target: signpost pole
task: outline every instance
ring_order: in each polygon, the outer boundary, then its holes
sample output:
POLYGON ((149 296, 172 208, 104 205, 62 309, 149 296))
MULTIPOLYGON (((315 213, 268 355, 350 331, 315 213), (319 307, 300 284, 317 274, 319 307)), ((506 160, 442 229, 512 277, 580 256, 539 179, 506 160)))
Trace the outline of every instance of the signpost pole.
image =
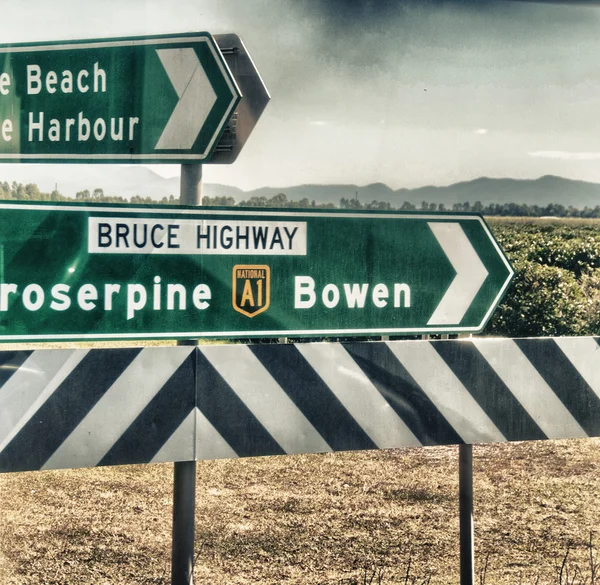
POLYGON ((473 479, 472 456, 472 444, 459 444, 459 511, 460 533, 460 565, 461 585, 473 585, 474 581, 474 533, 473 510, 473 479))
POLYGON ((181 164, 181 171, 180 196, 180 205, 197 206, 202 205, 202 164, 181 164))
MULTIPOLYGON (((474 535, 473 512, 473 485, 472 462, 472 444, 459 444, 459 528, 460 550, 460 585, 474 585, 474 535)), ((449 340, 449 334, 442 334, 440 339, 449 340)), ((430 340, 430 335, 422 335, 422 340, 430 340)))
MULTIPOLYGON (((196 461, 184 461, 174 463, 173 521, 172 550, 172 585, 193 585, 195 525, 195 498, 196 476, 196 461)), ((181 168, 180 199, 180 205, 200 206, 202 199, 202 164, 183 164, 181 168)), ((198 345, 196 340, 188 340, 177 343, 181 345, 198 345)))
POLYGON ((196 461, 191 461, 175 462, 174 467, 173 527, 172 548, 172 585, 193 585, 194 544, 195 532, 195 491, 196 461))
POLYGON ((472 462, 472 445, 468 444, 459 444, 459 512, 460 534, 460 581, 461 585, 473 585, 474 581, 474 537, 473 514, 473 485, 472 462))

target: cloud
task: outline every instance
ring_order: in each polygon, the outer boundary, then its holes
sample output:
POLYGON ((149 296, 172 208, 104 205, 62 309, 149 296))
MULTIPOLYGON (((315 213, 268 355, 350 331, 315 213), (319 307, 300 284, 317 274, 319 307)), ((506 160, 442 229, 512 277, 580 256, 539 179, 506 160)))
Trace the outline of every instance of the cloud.
POLYGON ((505 4, 505 0, 428 0, 424 2, 420 0, 327 0, 317 4, 308 2, 314 10, 320 10, 323 16, 329 20, 330 25, 336 27, 352 25, 363 28, 367 26, 376 26, 380 23, 402 15, 406 9, 420 8, 424 6, 429 9, 454 7, 464 9, 482 10, 500 7, 505 4))
POLYGON ((511 44, 516 37, 522 38, 521 43, 527 44, 540 26, 523 18, 532 11, 520 3, 497 0, 286 0, 282 3, 288 12, 292 11, 297 27, 288 37, 302 39, 304 53, 309 46, 312 53, 308 58, 317 67, 329 66, 333 74, 350 75, 356 84, 370 82, 379 75, 408 76, 422 82, 431 71, 444 71, 469 62, 474 51, 479 52, 483 46, 483 54, 500 51, 506 53, 508 35, 511 44), (419 74, 413 71, 413 64, 423 60, 428 67, 419 74), (458 63, 442 65, 450 53, 458 63), (303 29, 302 35, 298 35, 298 27, 303 29))
POLYGON ((527 154, 530 156, 540 158, 545 158, 575 161, 600 160, 600 152, 579 152, 557 151, 534 151, 527 154))
POLYGON ((474 131, 474 133, 478 135, 483 135, 488 134, 489 130, 486 128, 480 128, 474 131))

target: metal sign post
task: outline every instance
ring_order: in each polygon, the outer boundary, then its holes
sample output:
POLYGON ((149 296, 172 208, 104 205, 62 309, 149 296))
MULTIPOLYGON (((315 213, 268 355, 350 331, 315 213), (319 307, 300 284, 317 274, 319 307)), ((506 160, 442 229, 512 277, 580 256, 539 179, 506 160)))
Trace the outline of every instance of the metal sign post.
POLYGON ((474 532, 473 509, 473 478, 472 455, 472 444, 459 444, 459 522, 460 544, 460 575, 461 585, 474 585, 474 532))
POLYGON ((473 512, 473 484, 472 461, 472 444, 459 444, 459 513, 460 535, 460 581, 461 585, 473 585, 474 581, 474 535, 473 512))
POLYGON ((174 463, 173 525, 172 548, 172 567, 171 571, 172 585, 193 585, 195 526, 195 501, 196 461, 186 461, 174 463))
MULTIPOLYGON (((182 461, 174 463, 173 521, 172 552, 172 585, 193 585, 194 552, 195 532, 195 511, 196 461, 182 461)), ((200 206, 202 201, 202 164, 197 164, 181 165, 180 205, 200 206)), ((179 341, 177 345, 198 345, 197 340, 179 341)))
MULTIPOLYGON (((460 585, 474 585, 474 536, 473 513, 473 485, 472 462, 472 445, 461 443, 459 447, 459 509, 460 585)), ((449 334, 441 334, 441 340, 449 340, 449 334)), ((423 340, 430 340, 430 335, 422 335, 423 340)))

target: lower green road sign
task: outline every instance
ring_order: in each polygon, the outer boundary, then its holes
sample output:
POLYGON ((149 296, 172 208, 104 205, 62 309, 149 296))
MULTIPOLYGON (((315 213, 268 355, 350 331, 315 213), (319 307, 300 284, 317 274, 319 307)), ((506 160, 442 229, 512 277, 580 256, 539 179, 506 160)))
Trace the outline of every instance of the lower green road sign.
POLYGON ((0 341, 27 340, 149 338, 240 337, 406 334, 481 331, 509 284, 514 272, 480 215, 459 214, 329 211, 297 211, 208 208, 33 204, 0 204, 0 341))

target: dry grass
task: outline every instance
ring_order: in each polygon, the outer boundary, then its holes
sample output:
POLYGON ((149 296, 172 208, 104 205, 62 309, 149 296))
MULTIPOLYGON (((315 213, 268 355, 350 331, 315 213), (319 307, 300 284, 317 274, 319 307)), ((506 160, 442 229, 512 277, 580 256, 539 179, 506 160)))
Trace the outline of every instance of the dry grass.
MULTIPOLYGON (((155 340, 143 340, 132 339, 121 341, 91 341, 87 342, 81 341, 66 342, 62 341, 57 342, 7 343, 1 343, 1 351, 47 350, 50 349, 106 349, 117 348, 140 347, 169 347, 178 345, 178 340, 163 339, 155 340)), ((194 340, 200 345, 208 344, 212 345, 227 343, 227 340, 206 338, 207 339, 194 340)))
POLYGON ((71 342, 48 342, 38 343, 40 342, 24 343, 20 342, 14 343, 2 343, 1 347, 2 351, 11 351, 61 349, 104 349, 115 348, 138 347, 163 346, 175 346, 177 341, 169 340, 126 340, 124 341, 95 341, 85 342, 81 341, 71 342))
MULTIPOLYGON (((425 583, 450 585, 458 583, 457 448, 451 447, 205 462, 198 463, 196 584, 360 584, 425 583)), ((1 585, 130 584, 169 584, 172 465, 150 465, 81 470, 0 475, 0 581, 1 585)), ((599 440, 544 442, 478 447, 474 448, 476 562, 479 571, 488 557, 486 584, 559 584, 558 570, 568 547, 567 567, 573 577, 575 563, 585 572, 589 563, 589 532, 600 527, 599 440)))

